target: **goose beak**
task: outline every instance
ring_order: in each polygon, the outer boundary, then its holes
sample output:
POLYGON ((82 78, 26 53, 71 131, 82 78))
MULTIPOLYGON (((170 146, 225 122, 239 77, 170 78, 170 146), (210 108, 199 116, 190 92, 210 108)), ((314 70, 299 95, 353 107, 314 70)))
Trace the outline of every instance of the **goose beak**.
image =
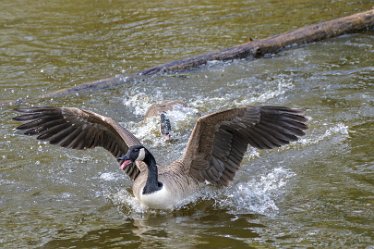
POLYGON ((132 162, 128 157, 127 155, 122 155, 124 156, 118 157, 118 159, 120 162, 120 168, 121 170, 125 170, 131 163, 132 165, 132 162))

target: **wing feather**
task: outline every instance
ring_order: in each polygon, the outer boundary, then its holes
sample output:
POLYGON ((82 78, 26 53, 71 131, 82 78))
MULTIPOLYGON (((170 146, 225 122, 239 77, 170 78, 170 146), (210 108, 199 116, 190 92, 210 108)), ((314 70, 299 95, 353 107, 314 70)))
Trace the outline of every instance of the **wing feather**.
POLYGON ((203 117, 198 120, 192 133, 180 164, 185 172, 198 181, 208 181, 217 185, 228 185, 233 179, 237 170, 238 170, 248 145, 261 149, 269 149, 281 146, 297 139, 305 134, 307 120, 300 110, 285 107, 271 106, 250 106, 248 107, 236 108, 211 114, 203 117))
MULTIPOLYGON (((140 141, 130 132, 111 119, 93 112, 77 108, 61 107, 63 108, 49 107, 33 107, 29 108, 20 108, 15 110, 21 114, 13 119, 24 123, 16 128, 22 130, 25 135, 37 135, 37 140, 45 140, 52 144, 57 144, 63 147, 75 149, 85 149, 97 147, 102 147, 112 153, 113 156, 117 157, 127 152, 129 146, 140 144, 140 141)), ((127 173, 131 179, 135 179, 139 175, 140 171, 135 164, 127 168, 127 173)))

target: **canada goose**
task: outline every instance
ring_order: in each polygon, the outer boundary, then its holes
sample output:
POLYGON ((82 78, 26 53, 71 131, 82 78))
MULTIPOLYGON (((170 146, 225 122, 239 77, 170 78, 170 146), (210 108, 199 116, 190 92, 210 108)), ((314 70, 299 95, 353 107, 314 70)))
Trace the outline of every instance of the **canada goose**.
POLYGON ((298 139, 298 136, 303 136, 307 120, 300 110, 292 109, 287 107, 267 106, 247 106, 213 113, 199 118, 196 123, 182 157, 166 167, 158 167, 156 160, 149 150, 145 148, 135 136, 112 119, 83 109, 63 107, 42 107, 20 108, 15 110, 22 113, 13 120, 26 122, 16 128, 24 131, 24 135, 37 135, 38 140, 46 140, 53 144, 58 144, 63 147, 77 149, 85 149, 100 146, 111 152, 119 161, 120 167, 133 181, 133 193, 143 206, 158 209, 167 209, 172 208, 206 182, 219 186, 227 186, 234 176, 239 167, 247 148, 248 144, 260 149, 269 149, 283 145, 298 139))
POLYGON ((147 120, 148 118, 156 116, 160 116, 160 131, 166 141, 170 141, 171 139, 171 125, 170 120, 166 112, 172 110, 177 106, 185 106, 185 105, 182 101, 178 100, 166 100, 164 101, 152 104, 147 110, 145 114, 144 120, 147 120))

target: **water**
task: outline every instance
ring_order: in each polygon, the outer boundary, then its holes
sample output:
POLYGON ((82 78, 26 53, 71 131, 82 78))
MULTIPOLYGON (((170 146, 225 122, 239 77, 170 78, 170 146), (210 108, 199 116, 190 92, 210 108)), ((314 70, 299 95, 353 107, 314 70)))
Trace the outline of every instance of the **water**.
POLYGON ((168 76, 142 77, 125 86, 108 91, 51 99, 37 100, 41 94, 122 73, 127 74, 172 60, 237 44, 253 36, 260 38, 307 24, 371 8, 372 2, 334 1, 296 1, 291 5, 270 1, 236 1, 228 3, 209 1, 192 3, 176 2, 148 3, 130 2, 98 2, 30 3, 14 2, 0 2, 1 19, 0 82, 1 101, 11 101, 28 96, 25 105, 79 106, 110 116, 139 136, 154 154, 161 165, 180 157, 196 118, 209 112, 249 104, 274 104, 303 108, 310 118, 308 134, 299 141, 279 149, 266 152, 250 148, 231 186, 220 190, 208 187, 187 200, 184 205, 172 211, 152 211, 142 209, 130 193, 131 182, 119 171, 116 161, 102 148, 84 152, 62 149, 14 132, 17 122, 10 120, 14 115, 10 106, 1 106, 0 157, 0 247, 7 248, 231 248, 370 248, 374 246, 373 118, 374 40, 372 32, 345 36, 287 51, 255 61, 245 60, 224 63, 216 62, 178 77, 168 76), (165 144, 159 136, 156 119, 144 122, 143 115, 148 105, 164 99, 181 99, 187 107, 171 111, 174 142, 165 144))

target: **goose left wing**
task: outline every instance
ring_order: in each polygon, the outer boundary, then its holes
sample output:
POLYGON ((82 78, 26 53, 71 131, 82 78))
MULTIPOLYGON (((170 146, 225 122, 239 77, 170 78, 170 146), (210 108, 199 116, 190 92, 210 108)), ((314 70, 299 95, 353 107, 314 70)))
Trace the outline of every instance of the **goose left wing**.
POLYGON ((286 107, 270 106, 248 106, 218 112, 199 118, 193 130, 180 164, 184 172, 198 181, 202 182, 206 180, 216 185, 228 185, 233 179, 235 174, 238 169, 249 144, 260 149, 269 149, 281 146, 297 139, 305 134, 303 130, 307 129, 306 119, 302 111, 286 107))

